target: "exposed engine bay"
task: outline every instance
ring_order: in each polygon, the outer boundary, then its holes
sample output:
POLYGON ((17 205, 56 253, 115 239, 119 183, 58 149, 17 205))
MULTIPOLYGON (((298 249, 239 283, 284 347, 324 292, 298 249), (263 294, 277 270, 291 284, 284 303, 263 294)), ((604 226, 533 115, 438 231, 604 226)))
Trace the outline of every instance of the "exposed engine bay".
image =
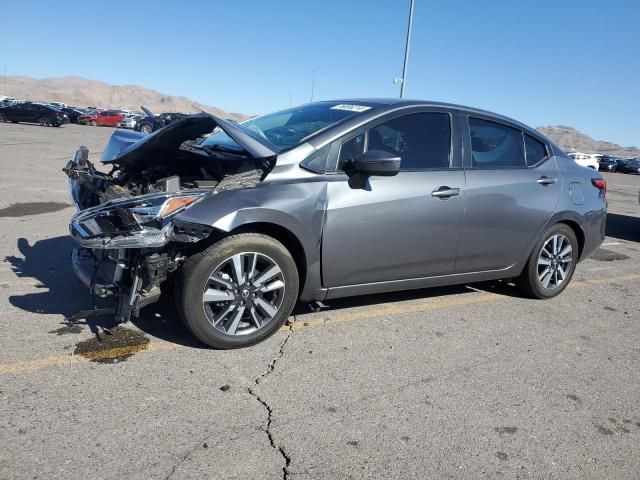
POLYGON ((275 152, 235 124, 206 114, 196 114, 177 121, 147 136, 137 132, 118 130, 113 134, 103 153, 102 162, 111 171, 103 172, 90 162, 88 149, 81 146, 63 170, 67 175, 67 187, 78 212, 70 222, 70 233, 79 245, 72 253, 72 264, 78 278, 90 289, 95 309, 82 314, 112 313, 118 321, 125 322, 142 307, 157 300, 160 295, 160 284, 184 262, 190 245, 210 236, 213 230, 210 226, 181 222, 175 216, 205 198, 229 190, 256 187, 275 166, 275 152), (217 148, 201 145, 201 140, 209 134, 226 136, 236 142, 237 148, 221 147, 217 148), (95 297, 115 299, 113 308, 97 309, 95 297))

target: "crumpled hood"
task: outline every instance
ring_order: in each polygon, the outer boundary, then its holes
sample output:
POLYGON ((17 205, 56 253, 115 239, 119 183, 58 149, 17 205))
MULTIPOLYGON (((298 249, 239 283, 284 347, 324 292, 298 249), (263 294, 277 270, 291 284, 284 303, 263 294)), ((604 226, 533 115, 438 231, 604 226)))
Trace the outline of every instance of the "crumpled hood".
POLYGON ((211 131, 218 126, 254 158, 267 158, 277 154, 277 149, 267 141, 254 132, 245 128, 240 125, 203 112, 182 118, 148 135, 139 132, 119 129, 112 135, 103 152, 102 162, 106 164, 117 164, 121 166, 130 166, 134 164, 141 167, 145 164, 149 164, 161 161, 168 156, 172 156, 185 140, 194 140, 211 131))

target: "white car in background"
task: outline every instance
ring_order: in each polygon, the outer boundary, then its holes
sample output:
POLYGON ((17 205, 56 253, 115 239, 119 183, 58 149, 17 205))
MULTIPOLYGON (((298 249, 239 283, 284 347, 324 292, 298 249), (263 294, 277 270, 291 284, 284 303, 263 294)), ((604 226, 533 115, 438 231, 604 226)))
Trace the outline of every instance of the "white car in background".
POLYGON ((567 154, 572 158, 580 165, 586 167, 591 168, 597 171, 599 168, 599 164, 598 157, 595 155, 588 154, 577 152, 574 152, 567 154))

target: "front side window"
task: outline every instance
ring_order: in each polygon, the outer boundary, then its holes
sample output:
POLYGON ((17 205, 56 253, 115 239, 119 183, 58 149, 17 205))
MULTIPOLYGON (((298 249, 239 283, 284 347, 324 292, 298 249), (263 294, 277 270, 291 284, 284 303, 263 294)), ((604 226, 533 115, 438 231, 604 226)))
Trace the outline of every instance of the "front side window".
POLYGON ((365 132, 345 142, 341 145, 338 168, 342 169, 344 162, 364 152, 366 143, 366 151, 379 150, 399 156, 401 160, 400 170, 447 169, 450 164, 451 136, 450 116, 445 113, 434 113, 430 112, 411 114, 395 118, 374 127, 366 132, 367 138, 365 142, 365 132))
POLYGON ((526 157, 527 165, 531 166, 537 164, 543 160, 547 155, 546 148, 544 144, 527 134, 524 134, 526 157))
POLYGON ((475 118, 469 118, 469 124, 472 152, 472 168, 521 168, 526 167, 522 136, 521 131, 499 123, 475 118))
POLYGON ((369 131, 368 150, 382 150, 396 154, 401 157, 401 170, 437 169, 449 167, 450 159, 451 134, 450 117, 445 113, 417 113, 396 118, 375 127, 369 131))

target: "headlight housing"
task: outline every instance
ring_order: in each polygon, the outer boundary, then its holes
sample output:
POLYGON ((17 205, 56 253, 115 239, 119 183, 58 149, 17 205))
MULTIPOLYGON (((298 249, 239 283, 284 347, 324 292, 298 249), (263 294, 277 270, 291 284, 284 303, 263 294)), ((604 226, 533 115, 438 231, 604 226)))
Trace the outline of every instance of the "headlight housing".
POLYGON ((138 197, 134 199, 124 199, 108 202, 103 205, 79 212, 72 220, 70 227, 72 236, 83 246, 90 248, 134 248, 157 247, 166 244, 172 232, 170 221, 171 217, 183 211, 203 198, 205 193, 198 192, 186 194, 157 194, 138 197))

